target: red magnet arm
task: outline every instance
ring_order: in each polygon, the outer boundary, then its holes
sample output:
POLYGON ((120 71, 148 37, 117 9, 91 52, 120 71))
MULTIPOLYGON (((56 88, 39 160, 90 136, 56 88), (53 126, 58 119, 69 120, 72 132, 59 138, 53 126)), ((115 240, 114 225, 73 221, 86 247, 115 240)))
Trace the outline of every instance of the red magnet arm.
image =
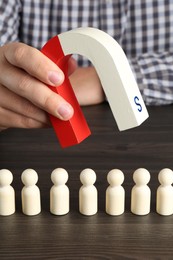
POLYGON ((57 118, 52 115, 49 115, 52 125, 58 138, 60 143, 63 148, 70 146, 75 145, 79 143, 89 136, 91 133, 87 123, 80 107, 68 78, 68 60, 70 57, 70 55, 65 56, 62 49, 58 36, 55 36, 46 43, 43 47, 41 51, 44 54, 60 67, 64 73, 65 77, 63 84, 57 87, 48 86, 51 90, 60 95, 68 102, 71 104, 74 110, 74 114, 72 118, 67 121, 63 121, 57 118))

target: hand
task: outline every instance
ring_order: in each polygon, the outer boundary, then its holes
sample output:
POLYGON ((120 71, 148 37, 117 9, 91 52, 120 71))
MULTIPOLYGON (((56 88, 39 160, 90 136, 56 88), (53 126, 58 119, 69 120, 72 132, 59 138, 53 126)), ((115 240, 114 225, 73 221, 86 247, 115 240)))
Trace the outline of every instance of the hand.
MULTIPOLYGON (((67 120, 71 118, 73 114, 73 108, 63 98, 52 91, 45 85, 58 86, 64 81, 64 74, 55 64, 39 51, 22 43, 10 43, 0 48, 0 130, 2 130, 10 127, 31 128, 37 128, 49 125, 49 120, 46 112, 47 112, 63 120, 67 120)), ((75 69, 75 64, 72 60, 70 63, 70 70, 71 72, 75 69)))
POLYGON ((77 68, 70 76, 70 81, 75 93, 78 100, 79 104, 84 106, 87 105, 91 105, 98 104, 104 101, 105 101, 105 95, 99 79, 95 69, 94 67, 87 67, 85 68, 77 68))

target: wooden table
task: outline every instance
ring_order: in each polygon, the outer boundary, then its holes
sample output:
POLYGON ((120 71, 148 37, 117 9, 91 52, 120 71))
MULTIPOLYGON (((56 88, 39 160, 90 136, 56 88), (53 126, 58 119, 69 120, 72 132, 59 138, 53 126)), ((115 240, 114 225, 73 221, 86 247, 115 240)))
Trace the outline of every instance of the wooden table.
POLYGON ((60 148, 52 129, 31 130, 11 129, 0 133, 0 168, 7 168, 12 171, 14 178, 12 185, 16 193, 16 213, 8 217, 0 217, 0 260, 21 259, 43 259, 47 260, 56 259, 136 259, 173 259, 173 216, 164 217, 157 214, 155 210, 156 196, 156 190, 158 186, 158 172, 162 169, 167 167, 173 169, 173 107, 149 107, 150 118, 139 127, 119 133, 111 112, 107 104, 96 106, 82 108, 85 114, 92 132, 91 136, 80 145, 64 149, 60 148), (50 174, 56 167, 63 167, 68 171, 69 175, 68 185, 70 190, 70 213, 64 216, 54 216, 49 213, 49 193, 51 186, 50 174), (151 213, 145 216, 135 216, 130 211, 130 193, 134 184, 132 177, 133 171, 141 167, 148 169, 151 174, 151 180, 149 184, 152 194, 151 213), (112 168, 119 168, 124 172, 125 176, 124 186, 126 194, 126 210, 122 216, 112 217, 105 213, 105 191, 108 185, 106 180, 107 174, 112 168), (42 211, 39 215, 31 217, 26 216, 22 213, 20 195, 22 187, 21 172, 27 168, 33 168, 38 172, 39 178, 38 185, 41 191, 42 211), (81 215, 78 210, 78 192, 80 187, 79 174, 85 168, 95 169, 97 176, 96 186, 99 194, 99 210, 96 215, 88 217, 81 215))

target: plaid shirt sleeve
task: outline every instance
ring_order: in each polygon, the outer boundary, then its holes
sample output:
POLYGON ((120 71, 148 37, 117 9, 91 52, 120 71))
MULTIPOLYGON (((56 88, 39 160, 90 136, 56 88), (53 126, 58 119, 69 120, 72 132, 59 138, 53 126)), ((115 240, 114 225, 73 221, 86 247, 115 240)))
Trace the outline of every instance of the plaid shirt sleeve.
POLYGON ((0 4, 0 46, 4 45, 5 43, 14 41, 18 41, 19 39, 18 34, 19 36, 19 28, 20 18, 19 13, 21 6, 20 1, 18 0, 2 0, 0 4))
POLYGON ((169 52, 164 52, 162 53, 146 53, 137 57, 129 59, 129 62, 136 78, 139 87, 144 100, 147 105, 167 105, 173 103, 173 53, 169 52))
MULTIPOLYGON (((21 41, 34 47, 40 49, 47 40, 57 34, 78 27, 86 27, 88 26, 98 28, 108 33, 119 42, 126 54, 139 86, 144 99, 147 105, 163 105, 173 103, 173 9, 173 0, 140 0, 136 1, 132 0, 77 0, 73 1, 63 0, 50 1, 36 0, 4 0, 0 2, 0 45, 2 46, 8 42, 17 41, 21 41)), ((88 66, 89 62, 83 57, 78 57, 78 61, 81 66, 88 66)))

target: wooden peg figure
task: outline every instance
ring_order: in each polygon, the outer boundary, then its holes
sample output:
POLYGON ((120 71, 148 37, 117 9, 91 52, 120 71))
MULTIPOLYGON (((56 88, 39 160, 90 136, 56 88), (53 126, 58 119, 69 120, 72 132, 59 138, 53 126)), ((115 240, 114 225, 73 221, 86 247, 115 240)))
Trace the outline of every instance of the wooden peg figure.
POLYGON ((81 187, 79 191, 79 210, 81 214, 89 216, 96 214, 98 209, 98 196, 96 186, 95 188, 94 184, 96 180, 96 176, 95 172, 91 169, 87 168, 88 169, 84 169, 80 174, 80 180, 83 185, 81 187))
POLYGON ((24 170, 21 176, 21 179, 24 185, 24 186, 21 193, 22 203, 22 210, 25 215, 31 216, 39 214, 41 211, 41 206, 40 191, 36 184, 38 180, 38 176, 36 171, 32 169, 28 169, 24 170))
POLYGON ((136 170, 133 175, 133 179, 135 183, 135 185, 132 189, 131 194, 131 212, 137 215, 145 215, 149 213, 150 211, 151 197, 151 193, 150 189, 147 184, 150 180, 150 172, 143 168, 140 168, 136 170))
POLYGON ((62 168, 58 168, 54 170, 53 171, 51 175, 51 179, 54 185, 52 187, 50 191, 50 211, 52 214, 59 215, 64 215, 68 213, 69 211, 69 190, 67 186, 66 187, 66 183, 68 179, 68 174, 66 170, 62 168))
POLYGON ((166 216, 171 215, 173 214, 173 185, 172 187, 173 179, 173 172, 171 169, 165 168, 160 171, 158 175, 158 179, 160 183, 160 185, 157 190, 156 197, 156 211, 158 214, 166 216))
POLYGON ((125 204, 125 192, 123 187, 121 186, 124 180, 124 175, 122 171, 118 169, 113 169, 108 173, 107 178, 108 183, 110 184, 106 191, 106 212, 107 214, 117 216, 115 215, 120 215, 124 212, 125 204))
POLYGON ((11 172, 10 171, 6 169, 2 169, 1 171, 0 169, 0 215, 3 216, 7 216, 13 214, 15 211, 15 192, 11 184, 13 180, 13 176, 11 172))

